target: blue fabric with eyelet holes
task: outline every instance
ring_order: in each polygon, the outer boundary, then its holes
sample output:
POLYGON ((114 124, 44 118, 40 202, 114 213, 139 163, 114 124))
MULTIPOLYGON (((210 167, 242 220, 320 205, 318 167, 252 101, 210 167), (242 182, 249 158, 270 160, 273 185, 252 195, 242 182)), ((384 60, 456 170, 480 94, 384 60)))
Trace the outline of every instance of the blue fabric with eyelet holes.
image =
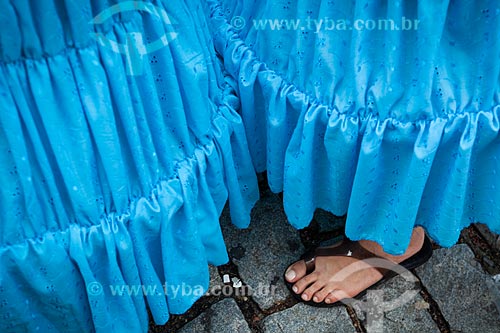
POLYGON ((156 324, 164 324, 171 314, 184 313, 209 287, 208 263, 219 265, 228 261, 218 219, 229 196, 233 222, 240 227, 248 226, 251 208, 258 196, 255 172, 250 157, 240 116, 234 110, 240 105, 214 52, 205 14, 196 1, 170 1, 146 3, 145 10, 125 10, 130 3, 122 2, 112 15, 92 25, 93 19, 117 3, 103 0, 2 1, 0 6, 0 182, 0 332, 146 332, 148 327, 148 307, 156 324), (112 49, 111 44, 94 39, 96 33, 124 46, 130 36, 142 36, 144 43, 153 43, 164 36, 170 37, 168 45, 145 55, 141 61, 142 73, 132 76, 126 56, 112 49), (157 13, 167 13, 170 23, 157 13), (175 27, 176 39, 170 34, 175 27))
POLYGON ((447 247, 457 242, 461 230, 472 222, 482 222, 500 233, 500 79, 500 9, 497 1, 354 1, 186 0, 182 1, 52 0, 0 0, 0 263, 0 332, 147 332, 149 307, 154 323, 164 324, 172 314, 184 313, 208 287, 207 263, 223 264, 228 258, 217 219, 228 197, 233 222, 240 227, 247 227, 251 208, 258 196, 255 171, 267 171, 271 189, 284 192, 284 204, 289 221, 298 229, 308 225, 316 207, 341 215, 348 213, 346 233, 350 239, 374 239, 393 255, 405 251, 413 226, 422 225, 436 242, 447 247), (355 22, 392 19, 399 29, 354 28, 355 22))
POLYGON ((340 216, 347 213, 346 234, 352 240, 369 239, 379 242, 388 253, 399 254, 408 246, 413 226, 422 225, 434 241, 446 247, 456 243, 463 228, 474 222, 486 223, 494 232, 500 233, 500 146, 499 126, 500 108, 500 7, 497 0, 471 1, 343 1, 309 0, 287 1, 211 0, 210 5, 215 45, 229 74, 235 79, 242 106, 241 113, 255 167, 258 171, 267 170, 270 187, 275 191, 283 191, 285 210, 291 224, 300 229, 308 225, 316 208, 321 208, 340 216))

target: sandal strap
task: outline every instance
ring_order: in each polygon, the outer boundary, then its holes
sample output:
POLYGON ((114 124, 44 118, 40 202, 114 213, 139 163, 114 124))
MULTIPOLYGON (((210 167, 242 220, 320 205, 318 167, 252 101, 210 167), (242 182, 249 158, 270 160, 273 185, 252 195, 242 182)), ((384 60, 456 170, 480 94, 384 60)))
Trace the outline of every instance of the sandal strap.
POLYGON ((314 271, 315 267, 315 261, 316 257, 315 255, 315 251, 309 251, 302 256, 303 261, 304 260, 306 267, 306 274, 309 274, 314 271))
MULTIPOLYGON (((321 256, 337 256, 350 257, 358 260, 362 260, 370 258, 380 258, 380 257, 362 247, 358 242, 354 242, 346 238, 340 242, 336 245, 331 246, 327 247, 319 247, 312 251, 305 253, 302 257, 306 265, 306 274, 309 274, 314 271, 315 267, 315 263, 316 257, 321 256)), ((374 267, 372 268, 376 269, 383 275, 387 274, 388 269, 382 268, 374 267)))

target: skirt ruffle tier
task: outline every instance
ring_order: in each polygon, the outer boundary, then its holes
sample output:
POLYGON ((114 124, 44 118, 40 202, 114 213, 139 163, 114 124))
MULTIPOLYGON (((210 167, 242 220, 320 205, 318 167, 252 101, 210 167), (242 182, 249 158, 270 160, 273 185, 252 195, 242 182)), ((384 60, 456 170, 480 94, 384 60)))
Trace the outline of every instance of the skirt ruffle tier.
POLYGON ((94 27, 89 23, 95 15, 111 5, 106 1, 80 1, 77 7, 74 1, 41 2, 19 1, 2 7, 2 20, 14 20, 3 28, 18 30, 14 35, 2 33, 0 76, 0 179, 2 183, 0 202, 0 332, 146 332, 148 325, 148 307, 156 324, 164 324, 171 314, 182 314, 207 290, 209 282, 208 264, 223 265, 228 259, 218 219, 228 198, 233 221, 239 227, 248 226, 251 209, 258 197, 257 182, 240 116, 236 112, 239 102, 221 69, 220 62, 209 49, 212 40, 204 28, 205 15, 198 6, 181 3, 155 4, 157 11, 165 11, 173 22, 184 22, 176 31, 182 36, 150 55, 141 75, 131 77, 125 56, 92 39, 93 28, 110 40, 125 44, 127 34, 139 32, 151 40, 162 35, 168 27, 151 13, 125 12, 112 23, 94 27))
POLYGON ((340 216, 347 214, 346 235, 353 240, 368 239, 378 242, 389 253, 400 254, 407 248, 414 225, 423 226, 435 242, 447 247, 456 243, 462 229, 474 222, 486 223, 494 232, 500 232, 500 140, 499 130, 500 102, 500 39, 489 35, 500 32, 500 16, 492 14, 496 5, 490 1, 453 4, 420 1, 418 7, 384 6, 380 3, 308 1, 284 3, 209 0, 212 28, 216 49, 224 61, 224 67, 235 80, 235 87, 241 100, 241 113, 256 171, 267 170, 270 187, 277 192, 283 191, 285 211, 291 224, 297 228, 307 227, 316 209, 321 208, 340 216), (316 33, 302 29, 270 29, 257 29, 255 25, 267 20, 298 18, 319 20, 326 17, 367 20, 382 15, 386 17, 418 17, 421 29, 414 32, 396 31, 332 32, 316 33))

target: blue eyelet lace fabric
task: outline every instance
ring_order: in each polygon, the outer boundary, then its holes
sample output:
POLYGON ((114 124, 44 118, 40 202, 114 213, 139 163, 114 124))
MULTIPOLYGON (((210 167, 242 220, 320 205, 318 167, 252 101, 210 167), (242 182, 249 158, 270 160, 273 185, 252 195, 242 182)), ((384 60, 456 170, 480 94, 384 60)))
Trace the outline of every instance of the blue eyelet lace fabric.
POLYGON ((456 243, 463 228, 474 222, 486 223, 493 231, 500 232, 500 148, 499 125, 500 101, 500 7, 497 1, 247 1, 209 1, 216 49, 223 59, 225 68, 235 79, 242 106, 241 113, 246 130, 250 151, 257 170, 267 170, 271 189, 284 192, 285 209, 290 222, 297 228, 306 227, 318 207, 339 215, 347 214, 346 234, 351 240, 370 239, 379 242, 390 254, 402 253, 408 244, 414 225, 422 225, 434 240, 446 247, 456 243), (354 23, 391 19, 397 24, 404 18, 418 23, 418 28, 404 30, 371 28, 355 29, 354 23))
POLYGON ((147 306, 158 325, 189 308, 200 295, 195 293, 174 296, 164 285, 208 288, 207 263, 222 264, 228 260, 217 218, 228 198, 234 224, 247 227, 251 208, 258 196, 255 171, 267 171, 271 189, 284 192, 284 202, 289 221, 298 228, 308 225, 317 207, 342 215, 348 212, 346 232, 351 239, 375 239, 390 253, 402 253, 414 225, 423 225, 434 240, 447 247, 455 243, 463 227, 479 221, 500 233, 500 140, 499 136, 500 68, 499 5, 494 1, 275 1, 225 0, 136 2, 96 0, 0 1, 0 181, 0 313, 1 332, 133 332, 148 331, 147 306), (282 19, 366 21, 380 18, 403 19, 419 20, 419 28, 408 31, 319 29, 315 24, 296 29, 258 28, 253 20, 282 19), (112 287, 144 286, 157 292, 112 295, 112 287), (124 52, 130 43, 154 48, 134 54, 124 52), (120 9, 101 17, 110 8, 120 9))
POLYGON ((21 1, 0 2, 0 140, 0 318, 0 332, 147 332, 148 323, 147 306, 157 324, 164 324, 171 315, 185 312, 208 286, 208 263, 219 265, 228 261, 218 219, 228 197, 234 223, 240 227, 248 226, 250 211, 258 196, 256 178, 240 116, 236 112, 239 102, 214 52, 205 14, 196 2, 154 2, 150 10, 122 10, 99 22, 92 24, 94 18, 117 3, 108 1, 21 1), (96 33, 123 46, 140 34, 146 44, 170 34, 173 26, 179 37, 143 58, 141 75, 130 75, 127 56, 94 38, 96 33), (149 289, 149 294, 113 294, 112 288, 142 286, 149 289), (197 293, 173 294, 168 286, 179 287, 199 288, 197 293), (169 21, 157 13, 167 13, 169 21))

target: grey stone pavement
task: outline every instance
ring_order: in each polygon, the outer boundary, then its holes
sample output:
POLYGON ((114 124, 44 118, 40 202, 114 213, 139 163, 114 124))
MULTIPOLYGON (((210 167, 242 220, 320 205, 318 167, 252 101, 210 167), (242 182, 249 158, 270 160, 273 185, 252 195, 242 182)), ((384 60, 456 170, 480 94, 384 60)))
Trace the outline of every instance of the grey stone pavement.
POLYGON ((283 272, 290 263, 298 259, 305 250, 321 241, 341 236, 344 220, 323 211, 318 211, 310 227, 298 232, 286 222, 281 196, 264 189, 259 201, 253 211, 251 226, 241 231, 232 225, 227 210, 222 214, 221 223, 231 263, 220 267, 210 267, 211 277, 211 291, 217 291, 203 297, 185 315, 173 317, 165 326, 150 325, 150 332, 260 332, 450 332, 500 332, 500 256, 498 238, 480 225, 464 230, 459 244, 449 249, 436 247, 432 259, 408 276, 398 276, 383 283, 357 303, 330 308, 316 308, 297 302, 289 293, 283 282, 283 272), (371 308, 369 304, 379 304, 371 308))

